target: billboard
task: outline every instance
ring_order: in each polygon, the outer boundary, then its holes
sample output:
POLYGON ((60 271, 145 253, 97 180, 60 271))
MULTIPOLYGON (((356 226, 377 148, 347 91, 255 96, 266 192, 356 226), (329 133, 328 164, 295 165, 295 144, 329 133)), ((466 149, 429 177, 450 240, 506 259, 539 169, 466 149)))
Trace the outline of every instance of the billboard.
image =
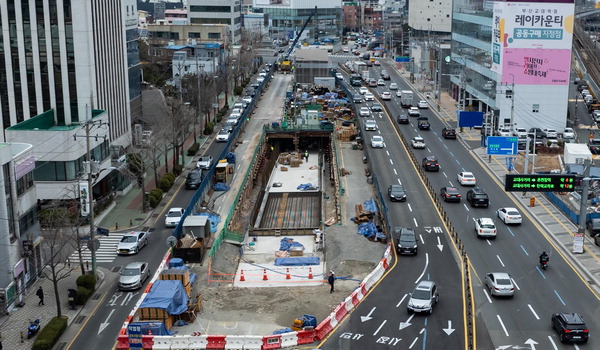
MULTIPOLYGON (((524 66, 523 61, 516 63, 514 59, 532 59, 537 62, 539 58, 552 60, 552 65, 558 72, 569 71, 571 46, 573 37, 574 5, 572 0, 549 0, 542 2, 499 2, 494 2, 492 24, 492 70, 501 76, 502 83, 509 83, 526 80, 533 85, 547 83, 547 79, 532 80, 528 69, 512 69, 505 72, 507 50, 510 50, 510 67, 524 66), (551 50, 544 54, 540 53, 532 54, 535 49, 544 51, 551 50), (528 51, 521 51, 515 49, 525 49, 528 51), (564 53, 558 53, 561 49, 564 53), (523 74, 527 76, 517 76, 523 74)), ((555 78, 554 85, 568 85, 568 77, 564 81, 552 74, 555 78)))
POLYGON ((570 50, 552 49, 505 49, 503 55, 503 62, 502 66, 503 76, 503 82, 511 84, 514 76, 514 83, 520 85, 568 85, 570 73, 569 64, 565 65, 564 62, 569 62, 571 53, 570 50), (505 75, 509 77, 508 81, 504 80, 505 75))

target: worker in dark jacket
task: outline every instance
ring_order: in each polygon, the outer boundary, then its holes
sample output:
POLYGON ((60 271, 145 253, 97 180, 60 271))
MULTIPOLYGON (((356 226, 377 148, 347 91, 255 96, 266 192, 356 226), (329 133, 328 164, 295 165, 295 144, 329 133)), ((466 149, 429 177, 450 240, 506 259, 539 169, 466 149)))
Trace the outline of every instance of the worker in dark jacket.
POLYGON ((332 272, 331 270, 328 276, 328 283, 329 283, 331 288, 330 289, 330 293, 333 293, 334 291, 334 286, 335 278, 333 270, 332 272))

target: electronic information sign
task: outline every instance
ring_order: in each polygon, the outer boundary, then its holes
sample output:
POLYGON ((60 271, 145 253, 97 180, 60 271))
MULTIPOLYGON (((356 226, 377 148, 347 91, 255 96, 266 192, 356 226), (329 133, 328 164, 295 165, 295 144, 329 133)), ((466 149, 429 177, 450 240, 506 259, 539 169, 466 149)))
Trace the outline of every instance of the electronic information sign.
POLYGON ((573 192, 575 189, 576 179, 581 177, 576 175, 556 174, 546 174, 542 175, 538 174, 527 174, 523 175, 515 174, 506 174, 505 191, 532 192, 573 192))

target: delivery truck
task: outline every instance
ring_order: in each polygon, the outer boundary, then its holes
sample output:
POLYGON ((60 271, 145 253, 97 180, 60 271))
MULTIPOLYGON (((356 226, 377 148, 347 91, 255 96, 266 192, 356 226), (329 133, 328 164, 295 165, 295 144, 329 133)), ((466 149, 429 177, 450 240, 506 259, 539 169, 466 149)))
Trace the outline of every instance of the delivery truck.
POLYGON ((402 90, 401 93, 401 100, 400 102, 402 107, 404 108, 408 108, 412 107, 413 99, 413 92, 409 90, 402 90))

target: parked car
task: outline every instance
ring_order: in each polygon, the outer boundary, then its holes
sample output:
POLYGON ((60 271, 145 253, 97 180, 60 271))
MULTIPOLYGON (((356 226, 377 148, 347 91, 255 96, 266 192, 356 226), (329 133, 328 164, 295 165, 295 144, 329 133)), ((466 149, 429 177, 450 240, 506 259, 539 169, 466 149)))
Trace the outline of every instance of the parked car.
POLYGON ((216 138, 216 142, 226 142, 229 140, 230 132, 230 131, 225 129, 221 129, 217 135, 216 138))
POLYGON ((144 247, 148 244, 148 232, 142 231, 133 231, 123 235, 120 241, 117 245, 117 254, 122 255, 127 255, 136 254, 144 247))
POLYGON ((457 179, 460 184, 464 186, 475 186, 476 184, 476 179, 472 172, 462 172, 458 174, 457 175, 457 179))
POLYGON ((178 225, 182 218, 184 213, 184 209, 179 207, 170 208, 167 214, 165 214, 165 227, 170 228, 175 227, 178 225))
POLYGON ((388 195, 391 201, 399 201, 403 202, 406 201, 407 197, 406 198, 406 193, 403 186, 398 184, 393 184, 395 185, 390 185, 388 188, 388 195))
POLYGON ((441 188, 440 194, 444 201, 447 202, 460 202, 461 200, 461 195, 459 192, 458 188, 450 186, 446 186, 441 188))
POLYGON ((527 136, 527 130, 524 128, 515 128, 513 132, 513 136, 517 136, 519 138, 526 138, 527 136))
POLYGON ((475 187, 471 189, 467 192, 466 200, 470 203, 471 207, 477 207, 479 206, 484 207, 488 207, 489 203, 489 198, 487 194, 484 190, 479 187, 475 187))
POLYGON ((501 208, 497 210, 497 214, 498 218, 506 224, 521 224, 522 222, 522 217, 518 210, 516 208, 508 207, 504 207, 506 208, 501 208))
POLYGON ((368 107, 361 107, 359 111, 359 116, 364 117, 369 117, 371 115, 370 110, 368 107))
POLYGON ((209 169, 212 165, 213 161, 213 157, 210 155, 205 155, 200 157, 197 163, 197 167, 201 169, 209 169))
POLYGON ((511 133, 509 128, 503 127, 505 128, 500 128, 496 131, 496 135, 498 136, 509 137, 511 136, 511 133))
POLYGON ((493 221, 489 218, 479 218, 475 220, 475 230, 478 238, 489 238, 496 239, 497 230, 493 221))
POLYGON ((591 115, 595 122, 600 122, 600 110, 593 110, 591 115))
POLYGON ((396 249, 397 253, 400 255, 404 254, 415 255, 418 253, 418 245, 416 236, 413 228, 403 227, 395 227, 394 230, 397 236, 396 249))
POLYGON ((432 314, 434 305, 439 301, 439 294, 437 286, 434 282, 430 281, 420 281, 414 290, 410 295, 407 305, 407 310, 409 313, 414 312, 423 312, 427 313, 432 314))
POLYGON ((444 139, 456 139, 456 130, 452 128, 443 128, 442 131, 442 135, 444 139))
POLYGON ((407 115, 406 114, 402 114, 397 117, 397 122, 400 124, 409 124, 409 119, 407 115))
POLYGON ((551 318, 552 327, 557 333, 561 342, 574 342, 587 343, 589 336, 589 330, 582 316, 577 313, 554 313, 551 318))
POLYGON ((398 90, 398 85, 396 83, 392 82, 391 84, 390 82, 389 89, 392 90, 398 90))
POLYGON ((563 142, 567 143, 574 142, 575 142, 575 133, 573 129, 569 127, 566 127, 563 132, 562 135, 563 142))
POLYGON ((485 284, 489 291, 492 296, 503 296, 512 297, 514 296, 515 288, 511 278, 508 273, 500 272, 495 272, 486 274, 485 279, 485 284))
POLYGON ((365 130, 368 131, 376 131, 377 129, 377 124, 375 120, 371 119, 370 119, 365 122, 365 130))
POLYGON ((544 133, 542 129, 540 128, 530 128, 528 132, 528 137, 529 135, 532 139, 534 137, 540 139, 544 137, 544 133))
POLYGON ((141 288, 146 280, 149 276, 149 266, 147 262, 132 262, 128 264, 121 270, 118 282, 118 290, 133 290, 141 288))
POLYGON ((202 170, 200 169, 192 169, 188 174, 186 178, 185 187, 187 189, 198 189, 201 183, 203 177, 202 174, 202 170))
POLYGON ((559 136, 558 135, 555 129, 548 128, 544 128, 546 129, 543 129, 543 134, 545 138, 551 139, 555 139, 559 136))
POLYGON ((423 138, 419 136, 415 137, 413 137, 412 142, 411 140, 412 148, 417 149, 424 149, 425 147, 425 142, 423 138))

